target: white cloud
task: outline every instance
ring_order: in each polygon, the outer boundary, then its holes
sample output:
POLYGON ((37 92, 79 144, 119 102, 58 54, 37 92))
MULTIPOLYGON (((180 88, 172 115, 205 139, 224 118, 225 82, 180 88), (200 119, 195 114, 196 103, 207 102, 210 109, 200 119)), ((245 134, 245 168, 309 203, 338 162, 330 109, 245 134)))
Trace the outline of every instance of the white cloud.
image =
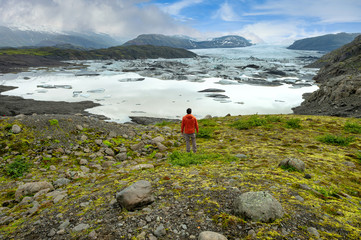
POLYGON ((239 21, 240 19, 240 18, 234 11, 231 5, 226 1, 220 7, 214 16, 214 18, 219 18, 223 20, 224 21, 230 22, 233 21, 239 21))
POLYGON ((196 4, 202 3, 205 0, 183 0, 176 2, 170 5, 167 5, 163 7, 161 7, 162 10, 169 14, 174 15, 179 15, 181 11, 185 8, 192 6, 196 4))
POLYGON ((34 29, 46 29, 54 31, 92 31, 105 33, 122 38, 127 38, 134 37, 140 34, 145 33, 180 34, 189 35, 196 34, 195 30, 181 24, 155 6, 153 5, 145 5, 142 7, 136 4, 147 2, 147 0, 53 0, 0 0, 0 25, 28 27, 34 29))
POLYGON ((314 18, 318 21, 322 23, 334 23, 357 22, 361 21, 361 0, 316 0, 303 0, 293 1, 285 0, 273 1, 269 0, 262 4, 254 7, 259 11, 251 14, 252 15, 280 15, 303 18, 307 17, 314 18))

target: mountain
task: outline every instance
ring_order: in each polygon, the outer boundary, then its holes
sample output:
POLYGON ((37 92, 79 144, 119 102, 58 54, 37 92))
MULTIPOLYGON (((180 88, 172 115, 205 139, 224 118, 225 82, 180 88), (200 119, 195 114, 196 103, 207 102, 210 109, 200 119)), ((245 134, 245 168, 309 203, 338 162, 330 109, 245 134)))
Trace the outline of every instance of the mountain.
POLYGON ((288 49, 301 50, 312 50, 329 52, 338 48, 354 40, 360 33, 339 33, 337 34, 329 34, 321 36, 309 38, 307 38, 295 41, 293 44, 288 47, 288 49))
POLYGON ((233 35, 216 38, 210 41, 196 41, 189 38, 176 36, 169 36, 158 34, 145 34, 137 36, 138 37, 123 44, 123 46, 138 45, 144 45, 165 46, 188 49, 211 48, 225 48, 244 47, 252 45, 249 41, 242 37, 233 35))
POLYGON ((319 89, 311 94, 304 95, 305 100, 300 106, 293 109, 295 114, 304 114, 327 115, 338 116, 361 117, 361 75, 360 71, 361 67, 361 35, 357 37, 350 43, 325 55, 311 66, 322 66, 319 72, 313 79, 319 84, 319 89))
POLYGON ((24 30, 16 29, 0 26, 0 47, 13 47, 36 46, 50 46, 70 44, 74 46, 81 47, 89 49, 95 49, 104 48, 112 46, 119 45, 119 42, 118 42, 109 36, 105 34, 87 33, 78 33, 74 32, 62 33, 46 32, 42 31, 24 30))

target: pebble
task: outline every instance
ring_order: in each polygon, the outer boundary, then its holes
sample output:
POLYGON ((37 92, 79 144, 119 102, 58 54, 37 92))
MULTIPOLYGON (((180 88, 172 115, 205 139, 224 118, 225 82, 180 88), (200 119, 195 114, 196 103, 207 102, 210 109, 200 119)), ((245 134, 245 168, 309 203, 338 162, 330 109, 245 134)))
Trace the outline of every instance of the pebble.
POLYGON ((82 224, 79 224, 72 229, 74 232, 79 232, 87 229, 91 226, 89 224, 85 224, 81 223, 82 224))
POLYGON ((154 235, 158 237, 162 237, 162 236, 166 235, 166 231, 163 225, 164 224, 160 224, 156 229, 155 228, 154 235))

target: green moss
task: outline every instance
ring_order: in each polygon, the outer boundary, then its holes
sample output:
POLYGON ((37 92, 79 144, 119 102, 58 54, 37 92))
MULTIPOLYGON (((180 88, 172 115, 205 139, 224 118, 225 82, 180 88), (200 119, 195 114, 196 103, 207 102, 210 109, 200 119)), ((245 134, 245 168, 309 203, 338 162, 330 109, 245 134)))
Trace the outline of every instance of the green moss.
POLYGON ((59 124, 59 123, 57 119, 53 119, 49 120, 50 127, 51 126, 57 126, 58 128, 59 124))
POLYGON ((344 130, 347 132, 358 134, 360 134, 361 132, 361 124, 358 120, 358 122, 353 121, 351 122, 352 121, 347 121, 344 126, 344 130))

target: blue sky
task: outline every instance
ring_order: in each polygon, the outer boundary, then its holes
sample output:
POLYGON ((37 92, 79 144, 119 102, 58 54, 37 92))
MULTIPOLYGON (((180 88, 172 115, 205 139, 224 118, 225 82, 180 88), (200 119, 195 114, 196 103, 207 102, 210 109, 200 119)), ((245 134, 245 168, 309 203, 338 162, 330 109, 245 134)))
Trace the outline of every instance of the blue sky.
POLYGON ((0 0, 0 25, 34 29, 57 31, 91 31, 105 33, 124 41, 135 37, 140 34, 147 33, 154 33, 170 35, 185 35, 199 39, 207 39, 224 35, 235 34, 243 36, 255 43, 263 42, 270 43, 291 43, 297 39, 331 33, 344 32, 361 32, 361 0, 279 0, 275 1, 269 0, 30 0, 0 0))

